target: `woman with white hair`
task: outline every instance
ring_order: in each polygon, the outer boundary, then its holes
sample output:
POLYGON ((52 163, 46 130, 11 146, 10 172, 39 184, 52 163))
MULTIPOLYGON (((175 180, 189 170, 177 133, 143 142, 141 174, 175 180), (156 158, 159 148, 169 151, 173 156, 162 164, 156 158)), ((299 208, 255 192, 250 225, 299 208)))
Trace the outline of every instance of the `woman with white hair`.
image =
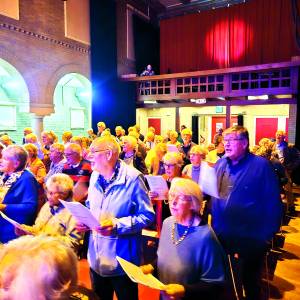
POLYGON ((69 299, 70 295, 77 285, 77 258, 73 251, 60 240, 54 237, 40 236, 36 237, 30 236, 24 236, 5 245, 0 251, 0 299, 5 300, 16 300, 20 299, 29 300, 47 300, 69 299))
MULTIPOLYGON (((166 181, 169 189, 173 179, 177 177, 182 177, 181 169, 183 164, 183 159, 181 154, 177 152, 167 152, 163 157, 163 163, 165 174, 161 175, 166 181)), ((160 233, 161 228, 163 220, 170 216, 170 211, 168 206, 168 202, 167 200, 168 196, 166 194, 166 200, 163 201, 155 199, 158 197, 158 193, 155 191, 150 191, 149 196, 152 202, 152 203, 156 205, 156 224, 158 233, 160 233)))
POLYGON ((42 207, 37 217, 33 226, 21 225, 23 229, 15 229, 16 235, 22 235, 26 234, 37 235, 45 234, 51 236, 56 236, 63 240, 70 246, 77 250, 82 239, 82 234, 75 229, 76 221, 74 218, 58 199, 66 201, 72 201, 73 191, 73 181, 68 175, 59 173, 51 176, 46 182, 46 190, 47 202, 42 207))
MULTIPOLYGON (((202 202, 202 193, 199 186, 195 182, 190 179, 180 178, 176 178, 172 181, 169 193, 169 204, 171 216, 164 221, 160 238, 157 254, 157 267, 160 280, 166 285, 164 290, 161 294, 161 299, 182 299, 186 300, 199 299, 217 299, 222 289, 225 279, 225 263, 223 251, 211 227, 202 220, 200 213, 202 202)), ((145 265, 141 267, 144 273, 151 273, 154 269, 152 265, 145 265)))
MULTIPOLYGON (((28 155, 23 147, 15 145, 11 145, 3 150, 1 159, 0 160, 0 211, 1 211, 14 220, 20 223, 28 224, 32 224, 36 215, 38 201, 38 184, 33 174, 25 169, 28 155)), ((14 232, 14 226, 1 217, 0 218, 0 242, 5 243, 17 237, 14 232)))

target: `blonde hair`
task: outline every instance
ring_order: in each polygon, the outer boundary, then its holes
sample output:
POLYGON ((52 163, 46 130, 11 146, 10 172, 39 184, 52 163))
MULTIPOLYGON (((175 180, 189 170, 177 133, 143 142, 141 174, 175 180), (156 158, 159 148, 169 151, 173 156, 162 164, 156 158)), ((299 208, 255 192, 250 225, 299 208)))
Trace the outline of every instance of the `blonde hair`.
POLYGON ((175 177, 171 182, 171 186, 169 192, 169 194, 178 194, 186 196, 191 197, 192 203, 192 210, 196 212, 196 213, 200 213, 200 211, 202 207, 202 203, 203 199, 202 192, 198 184, 192 180, 191 179, 175 177))
POLYGON ((171 130, 170 129, 169 134, 170 139, 171 137, 178 138, 178 134, 177 131, 173 130, 171 130))
POLYGON ((62 138, 62 139, 65 143, 70 141, 73 136, 72 132, 70 131, 65 131, 64 133, 63 131, 62 138))
POLYGON ((65 148, 63 144, 59 143, 55 143, 50 146, 50 150, 54 150, 54 149, 58 151, 59 153, 63 154, 64 152, 64 148, 65 148))
POLYGON ((79 136, 74 136, 70 139, 70 143, 73 143, 78 144, 82 149, 82 138, 79 136))
POLYGON ((36 147, 35 145, 31 143, 26 143, 28 144, 24 144, 23 148, 24 146, 24 148, 27 152, 31 151, 32 152, 32 156, 35 157, 37 157, 38 151, 37 145, 36 147))
POLYGON ((69 299, 70 294, 75 288, 77 284, 77 257, 71 248, 70 248, 58 238, 43 235, 35 236, 27 235, 11 241, 0 249, 0 298, 3 300, 17 300, 21 298, 33 300, 48 300, 69 299))
POLYGON ((103 144, 105 148, 110 150, 115 154, 119 155, 121 150, 119 144, 113 136, 102 136, 97 138, 92 142, 91 147, 100 146, 98 145, 103 144))
POLYGON ((161 143, 165 140, 164 139, 161 135, 155 135, 155 136, 154 140, 155 144, 161 143))
POLYGON ((192 137, 192 130, 190 128, 186 128, 181 131, 181 135, 191 135, 192 137))
POLYGON ((205 146, 200 145, 196 145, 192 147, 190 151, 190 153, 199 154, 199 155, 203 155, 205 156, 208 152, 208 151, 205 146))
POLYGON ((153 142, 155 135, 152 131, 148 131, 146 135, 146 139, 151 139, 153 142))
POLYGON ((37 141, 37 136, 33 133, 29 133, 31 134, 27 134, 25 137, 25 142, 28 143, 36 143, 37 141))
POLYGON ((177 152, 168 152, 164 155, 163 159, 163 163, 167 164, 171 164, 178 165, 180 168, 183 164, 183 159, 181 154, 177 152))
POLYGON ((130 135, 122 137, 122 142, 127 141, 133 149, 136 149, 137 145, 137 139, 134 137, 130 135))
POLYGON ((106 128, 106 124, 103 122, 101 121, 97 123, 97 127, 103 127, 105 129, 106 128))
POLYGON ((80 145, 75 143, 67 143, 65 147, 65 152, 68 149, 72 150, 71 151, 76 153, 80 155, 81 157, 82 153, 82 149, 80 145))

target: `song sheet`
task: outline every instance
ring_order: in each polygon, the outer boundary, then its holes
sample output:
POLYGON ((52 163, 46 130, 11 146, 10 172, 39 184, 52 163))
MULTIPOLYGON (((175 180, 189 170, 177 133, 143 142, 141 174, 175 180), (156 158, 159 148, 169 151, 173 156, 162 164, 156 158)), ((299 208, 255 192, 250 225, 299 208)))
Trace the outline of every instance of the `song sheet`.
POLYGON ((158 193, 158 197, 154 199, 157 200, 165 200, 167 196, 169 188, 168 190, 168 188, 166 180, 161 176, 159 175, 153 176, 155 175, 145 175, 145 179, 146 178, 150 188, 150 191, 158 193))
POLYGON ((199 185, 201 188, 203 193, 210 195, 210 196, 218 198, 217 178, 216 176, 215 169, 204 162, 201 163, 201 164, 199 180, 199 185))
POLYGON ((156 278, 151 274, 144 274, 141 269, 141 268, 133 264, 118 256, 117 255, 117 259, 123 269, 132 281, 142 284, 151 288, 160 290, 164 290, 165 285, 156 278))
POLYGON ((87 207, 78 202, 68 202, 63 200, 59 200, 64 206, 72 215, 78 222, 83 224, 87 226, 91 229, 95 229, 96 227, 100 225, 98 221, 87 207))

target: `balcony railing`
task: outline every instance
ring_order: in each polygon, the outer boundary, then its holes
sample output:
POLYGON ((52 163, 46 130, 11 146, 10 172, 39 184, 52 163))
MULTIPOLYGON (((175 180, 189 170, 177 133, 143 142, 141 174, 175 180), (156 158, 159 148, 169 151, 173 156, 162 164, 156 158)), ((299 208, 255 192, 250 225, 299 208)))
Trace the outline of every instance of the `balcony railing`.
POLYGON ((267 95, 296 95, 298 92, 298 73, 300 61, 296 61, 259 65, 223 69, 181 73, 160 75, 141 77, 125 78, 127 80, 136 82, 137 88, 137 101, 141 102, 149 100, 166 101, 181 99, 189 101, 192 99, 220 99, 218 98, 229 99, 244 98, 248 96, 267 95))

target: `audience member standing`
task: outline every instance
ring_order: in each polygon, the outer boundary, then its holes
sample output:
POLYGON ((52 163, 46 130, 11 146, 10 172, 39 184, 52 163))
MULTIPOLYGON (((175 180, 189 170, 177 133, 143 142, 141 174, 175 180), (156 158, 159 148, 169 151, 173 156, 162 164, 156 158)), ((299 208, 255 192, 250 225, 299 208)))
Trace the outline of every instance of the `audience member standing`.
MULTIPOLYGON (((101 300, 112 300, 114 290, 119 300, 138 300, 138 294, 137 284, 131 281, 124 272, 116 259, 117 255, 135 264, 139 265, 141 256, 141 235, 142 229, 149 225, 154 219, 154 212, 151 205, 144 182, 142 174, 137 170, 127 165, 123 162, 119 160, 120 147, 115 138, 106 136, 98 138, 94 140, 90 148, 90 160, 92 165, 93 171, 91 178, 88 196, 87 203, 92 213, 99 222, 99 227, 90 234, 88 253, 88 259, 90 266, 92 285, 94 290, 99 296, 101 300)), ((90 229, 83 225, 78 224, 77 229, 84 231, 90 229)))
MULTIPOLYGON (((28 156, 23 147, 15 145, 11 145, 4 149, 2 153, 2 157, 0 161, 0 172, 3 172, 0 176, 0 211, 4 212, 9 217, 20 223, 30 225, 33 223, 37 208, 38 200, 38 184, 33 174, 25 169, 28 156)), ((16 236, 13 225, 9 223, 0 216, 0 242, 5 243, 17 237, 16 236)))
POLYGON ((231 260, 238 258, 242 271, 241 278, 246 296, 246 300, 257 300, 261 299, 261 280, 263 264, 267 249, 270 241, 279 228, 282 214, 282 205, 280 199, 278 181, 275 173, 271 165, 266 159, 257 156, 249 152, 249 137, 247 129, 241 126, 234 126, 224 131, 225 157, 217 161, 215 167, 219 190, 219 198, 213 198, 212 207, 212 225, 220 241, 231 260))
POLYGON ((82 159, 82 151, 81 147, 77 144, 73 143, 68 143, 65 147, 65 151, 64 153, 66 158, 66 162, 63 167, 62 173, 64 173, 70 176, 74 183, 74 200, 82 202, 86 201, 90 177, 92 172, 90 162, 86 160, 82 159))

